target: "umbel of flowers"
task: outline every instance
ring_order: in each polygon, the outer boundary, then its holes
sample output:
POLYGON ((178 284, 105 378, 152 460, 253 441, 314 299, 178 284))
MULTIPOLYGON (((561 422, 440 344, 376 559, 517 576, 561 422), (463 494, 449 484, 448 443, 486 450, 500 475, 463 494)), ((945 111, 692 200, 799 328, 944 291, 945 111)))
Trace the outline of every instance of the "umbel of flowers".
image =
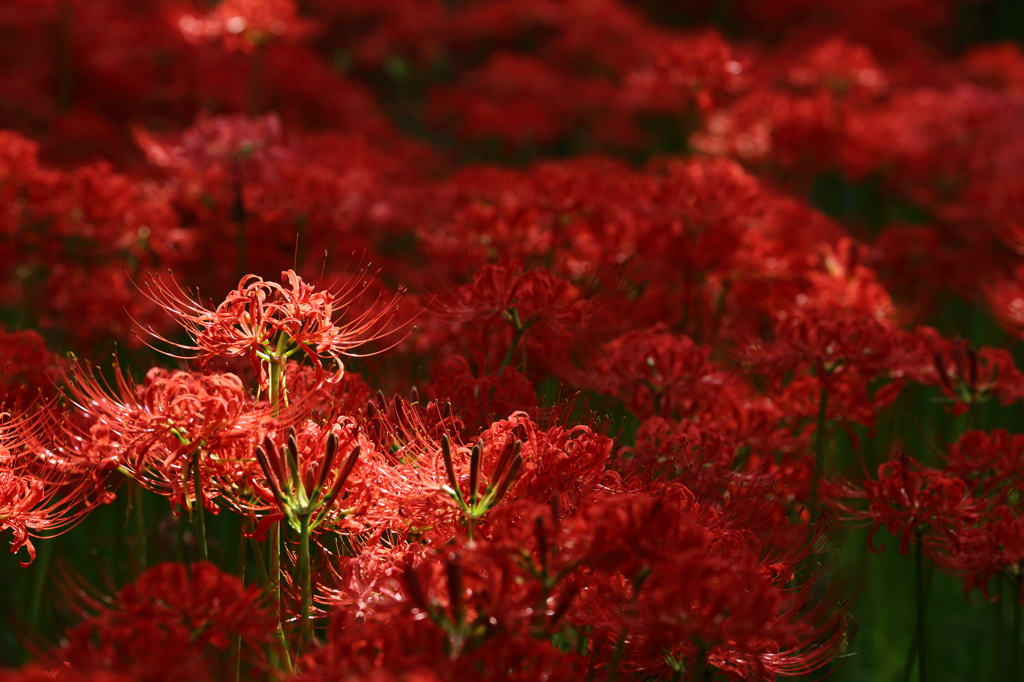
POLYGON ((175 356, 195 361, 195 369, 150 369, 140 383, 116 363, 106 377, 82 362, 64 367, 63 394, 5 417, 2 428, 0 527, 13 531, 13 550, 33 550, 32 540, 62 531, 111 496, 120 479, 166 498, 181 523, 190 524, 198 545, 196 563, 159 563, 110 600, 85 599, 83 620, 31 667, 0 679, 196 679, 426 679, 616 679, 631 673, 667 679, 708 679, 716 671, 735 679, 769 679, 813 671, 831 660, 842 641, 845 619, 835 594, 821 583, 822 524, 806 523, 786 490, 756 478, 727 478, 691 490, 685 477, 635 469, 634 453, 618 451, 596 421, 575 424, 563 417, 515 411, 472 431, 450 403, 372 393, 343 367, 345 356, 381 352, 403 339, 395 298, 365 299, 364 272, 333 290, 318 290, 289 270, 278 284, 249 275, 215 308, 157 277, 150 282, 149 295, 181 324, 190 340, 175 343, 175 356), (239 562, 228 573, 208 561, 207 517, 223 512, 242 517, 239 562), (233 361, 237 372, 219 371, 233 361))

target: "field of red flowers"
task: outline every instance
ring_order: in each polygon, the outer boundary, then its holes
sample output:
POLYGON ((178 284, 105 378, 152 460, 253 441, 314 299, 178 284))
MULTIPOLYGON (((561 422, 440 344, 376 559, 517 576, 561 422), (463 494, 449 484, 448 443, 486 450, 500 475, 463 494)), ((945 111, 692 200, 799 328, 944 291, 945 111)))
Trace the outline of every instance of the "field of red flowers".
POLYGON ((3 0, 0 10, 0 537, 12 550, 0 558, 0 682, 592 680, 1023 681, 1024 427, 1024 66, 1024 11, 1011 1, 939 0, 3 0))

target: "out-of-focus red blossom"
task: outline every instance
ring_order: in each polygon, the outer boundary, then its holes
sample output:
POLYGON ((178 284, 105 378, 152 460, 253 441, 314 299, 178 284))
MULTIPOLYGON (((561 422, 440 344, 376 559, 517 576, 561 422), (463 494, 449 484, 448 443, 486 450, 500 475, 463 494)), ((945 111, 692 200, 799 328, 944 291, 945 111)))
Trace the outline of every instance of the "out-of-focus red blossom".
POLYGON ((988 503, 972 497, 970 487, 962 478, 944 471, 925 466, 903 454, 879 466, 877 479, 868 478, 861 489, 847 481, 823 483, 823 496, 831 501, 843 516, 852 519, 859 519, 871 525, 869 544, 874 550, 873 539, 878 530, 884 527, 894 536, 899 538, 901 552, 906 553, 912 542, 924 542, 924 547, 930 554, 945 546, 958 547, 960 528, 977 523, 988 503), (866 500, 870 507, 866 510, 857 508, 850 501, 858 499, 866 500))
POLYGON ((985 516, 973 523, 967 523, 957 529, 957 542, 941 548, 934 558, 938 566, 950 573, 964 577, 965 594, 973 588, 979 588, 988 598, 992 578, 1001 574, 1014 574, 1019 571, 1024 561, 1024 521, 1017 506, 999 505, 989 511, 985 516))
POLYGON ((568 133, 578 136, 586 132, 629 144, 636 136, 617 101, 617 91, 606 81, 572 75, 540 60, 510 53, 498 53, 481 69, 471 74, 462 82, 447 89, 435 90, 431 95, 429 119, 456 129, 460 137, 470 140, 500 140, 515 148, 530 144, 539 145, 549 144, 568 133), (536 101, 545 101, 547 106, 537 108, 536 101))
POLYGON ((868 383, 876 378, 889 377, 898 360, 904 357, 904 335, 902 331, 867 314, 831 309, 810 309, 801 311, 777 322, 771 344, 756 343, 745 351, 744 359, 754 371, 762 374, 777 386, 786 378, 799 377, 805 373, 817 378, 823 391, 830 393, 838 392, 842 383, 856 390, 865 390, 868 383))
POLYGON ((858 109, 878 97, 885 89, 885 77, 867 49, 838 40, 833 40, 814 47, 799 57, 781 61, 781 67, 770 63, 755 66, 750 72, 750 81, 759 83, 732 105, 715 110, 707 119, 704 129, 691 140, 695 147, 708 153, 729 155, 760 167, 767 167, 784 178, 807 182, 817 172, 833 164, 846 139, 845 134, 858 109))
POLYGON ((31 24, 52 19, 56 15, 60 0, 14 0, 0 11, 0 23, 9 25, 26 24, 31 24))
POLYGON ((83 671, 67 666, 49 667, 36 663, 16 671, 6 670, 0 670, 0 682, 136 682, 138 678, 119 672, 104 670, 83 671))
POLYGON ((706 115, 725 99, 738 93, 745 83, 750 65, 746 59, 734 53, 732 46, 717 33, 711 31, 703 34, 677 39, 668 44, 650 65, 636 71, 628 79, 624 96, 629 104, 642 111, 686 114, 692 103, 701 115, 706 115))
POLYGON ((0 327, 0 405, 0 409, 15 411, 25 410, 33 401, 53 398, 55 381, 61 373, 64 364, 61 359, 48 350, 44 339, 36 332, 30 330, 20 331, 7 331, 0 327))
POLYGON ((961 339, 947 339, 930 327, 921 327, 907 335, 903 356, 896 364, 894 374, 926 385, 939 387, 947 400, 952 403, 951 409, 956 414, 962 414, 994 397, 1003 405, 1011 405, 1024 397, 1024 375, 1018 370, 1010 353, 1000 348, 986 347, 976 350, 967 342, 961 339))
POLYGON ((979 499, 998 500, 1018 489, 1024 484, 1022 477, 1024 470, 1024 435, 1011 434, 1003 430, 986 431, 968 431, 956 442, 950 446, 945 456, 945 470, 961 478, 974 486, 973 495, 979 499))
POLYGON ((231 643, 235 637, 241 640, 241 668, 255 674, 267 668, 264 650, 274 631, 274 621, 264 603, 262 591, 254 587, 245 587, 237 577, 225 573, 211 563, 200 562, 189 566, 167 563, 155 566, 119 592, 111 604, 98 602, 86 605, 92 612, 82 622, 69 630, 62 645, 50 651, 47 656, 53 667, 70 666, 81 672, 104 670, 123 674, 142 681, 219 680, 239 662, 232 660, 231 643))
POLYGON ((536 364, 555 369, 566 360, 573 348, 581 345, 580 338, 596 313, 595 302, 584 297, 579 287, 544 270, 524 270, 519 262, 506 265, 487 265, 476 272, 472 282, 456 289, 450 301, 443 302, 438 308, 443 320, 459 324, 450 334, 466 334, 475 339, 509 338, 508 347, 503 359, 482 357, 500 364, 495 370, 500 371, 510 364, 521 367, 536 364))
POLYGON ((180 261, 190 242, 188 231, 181 230, 160 186, 115 172, 108 163, 83 165, 66 172, 38 167, 32 146, 11 138, 1 145, 4 171, 0 185, 0 193, 9 199, 0 211, 0 264, 7 274, 0 283, 0 292, 18 302, 12 307, 32 316, 42 326, 65 337, 73 336, 80 350, 114 335, 127 339, 126 309, 137 319, 158 323, 152 317, 155 307, 137 296, 129 278, 157 262, 172 265, 180 261), (73 332, 69 320, 75 320, 73 332))
POLYGON ((496 373, 476 377, 468 360, 462 356, 452 355, 435 364, 432 369, 432 380, 425 390, 429 398, 449 404, 465 425, 467 433, 476 433, 487 426, 498 416, 520 411, 534 415, 539 407, 535 388, 532 383, 510 364, 496 373))
POLYGON ((962 258, 957 248, 946 242, 938 229, 925 226, 894 224, 888 226, 865 254, 865 265, 878 273, 879 280, 892 297, 897 309, 896 317, 903 324, 920 323, 934 311, 940 293, 947 288, 956 291, 969 291, 976 277, 966 271, 977 267, 978 259, 983 256, 962 258))
POLYGON ((1024 338, 1024 264, 1015 269, 1011 276, 998 278, 987 286, 984 291, 989 308, 1003 327, 1008 331, 1019 338, 1024 338))
POLYGON ((584 380, 627 401, 635 412, 642 416, 687 414, 699 411, 722 396, 722 387, 736 380, 730 374, 714 365, 709 359, 710 349, 697 344, 689 337, 671 334, 664 326, 659 325, 647 330, 630 332, 606 344, 598 353, 589 375, 584 380))
POLYGON ((963 58, 963 67, 968 76, 980 83, 1024 95, 1024 55, 1019 44, 1001 43, 978 45, 971 47, 963 58))
POLYGON ((165 140, 155 137, 143 129, 137 128, 133 131, 136 142, 141 147, 149 162, 157 167, 192 171, 203 175, 228 173, 236 165, 251 160, 279 160, 284 155, 281 124, 278 115, 270 114, 252 119, 242 115, 202 116, 187 130, 175 139, 165 140))
POLYGON ((227 50, 251 53, 261 46, 276 40, 300 41, 317 32, 317 23, 298 17, 298 9, 294 0, 226 0, 217 5, 212 12, 204 16, 183 14, 176 19, 176 26, 189 41, 216 40, 222 42, 227 50))

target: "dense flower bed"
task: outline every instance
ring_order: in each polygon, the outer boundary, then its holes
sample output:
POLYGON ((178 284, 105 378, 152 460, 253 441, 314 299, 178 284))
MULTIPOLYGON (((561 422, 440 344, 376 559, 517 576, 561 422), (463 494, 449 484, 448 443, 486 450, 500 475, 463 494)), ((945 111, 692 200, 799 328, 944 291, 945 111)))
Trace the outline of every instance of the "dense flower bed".
POLYGON ((966 20, 998 16, 999 6, 949 0, 745 0, 689 3, 615 0, 147 0, 12 0, 0 9, 0 529, 14 556, 5 558, 0 681, 57 680, 737 680, 894 678, 1020 680, 1024 535, 1024 436, 1017 434, 1024 379, 1013 356, 1024 326, 1024 52, 1014 43, 974 42, 966 20), (932 575, 958 580, 966 598, 953 605, 976 656, 958 670, 938 640, 932 575), (905 556, 906 589, 885 598, 890 617, 858 608, 890 576, 862 560, 887 544, 905 556), (869 659, 866 678, 847 659, 871 650, 871 633, 900 660, 869 659))

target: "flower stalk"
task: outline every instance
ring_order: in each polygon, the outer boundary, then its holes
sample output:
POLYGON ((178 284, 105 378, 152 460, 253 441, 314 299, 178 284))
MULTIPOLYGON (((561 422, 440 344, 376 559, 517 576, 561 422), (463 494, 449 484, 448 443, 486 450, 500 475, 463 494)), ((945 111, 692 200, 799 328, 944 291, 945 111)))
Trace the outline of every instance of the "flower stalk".
POLYGON ((925 632, 925 614, 926 590, 924 576, 924 564, 922 534, 919 529, 916 533, 915 562, 916 608, 916 630, 918 662, 918 676, 919 682, 927 682, 927 652, 925 632))

